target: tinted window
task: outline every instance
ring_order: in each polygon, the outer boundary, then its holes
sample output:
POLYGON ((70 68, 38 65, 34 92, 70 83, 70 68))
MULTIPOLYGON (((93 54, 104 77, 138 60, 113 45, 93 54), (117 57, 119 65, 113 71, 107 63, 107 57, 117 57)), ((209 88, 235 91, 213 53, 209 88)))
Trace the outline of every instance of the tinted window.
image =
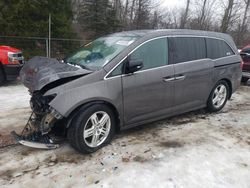
POLYGON ((202 59, 206 58, 206 51, 205 40, 204 38, 192 37, 171 37, 168 39, 169 43, 169 52, 170 62, 173 63, 177 63, 195 60, 202 59))
POLYGON ((234 53, 227 43, 224 41, 216 39, 208 39, 210 38, 206 39, 207 47, 207 54, 208 58, 215 59, 224 57, 232 55, 234 55, 234 53))
POLYGON ((151 68, 163 66, 167 64, 168 64, 168 55, 167 44, 167 40, 166 38, 162 38, 160 39, 156 39, 148 42, 144 44, 136 50, 130 55, 130 59, 133 60, 139 60, 137 59, 143 60, 143 66, 142 70, 148 69, 151 68))

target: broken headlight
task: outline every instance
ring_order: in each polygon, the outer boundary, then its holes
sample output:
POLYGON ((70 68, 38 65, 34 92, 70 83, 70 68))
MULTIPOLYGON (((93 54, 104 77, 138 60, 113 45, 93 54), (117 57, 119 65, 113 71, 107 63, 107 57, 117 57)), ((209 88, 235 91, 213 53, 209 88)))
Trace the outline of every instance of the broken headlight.
POLYGON ((30 102, 30 106, 32 110, 33 110, 35 114, 40 115, 44 115, 44 114, 49 112, 49 105, 50 101, 52 101, 56 96, 56 94, 47 96, 44 96, 38 93, 36 93, 32 95, 30 102))

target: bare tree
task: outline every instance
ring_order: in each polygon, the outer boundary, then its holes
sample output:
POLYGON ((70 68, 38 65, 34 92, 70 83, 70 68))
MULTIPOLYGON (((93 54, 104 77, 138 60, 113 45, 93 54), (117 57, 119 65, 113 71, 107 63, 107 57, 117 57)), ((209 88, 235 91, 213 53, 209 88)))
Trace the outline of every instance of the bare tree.
POLYGON ((123 16, 122 21, 123 19, 124 28, 127 28, 128 23, 127 19, 129 6, 129 0, 126 0, 124 9, 123 16))
POLYGON ((150 23, 150 18, 154 17, 153 16, 153 14, 151 14, 150 7, 151 0, 133 0, 132 3, 130 15, 130 28, 133 29, 144 29, 149 28, 151 24, 150 23))
POLYGON ((130 18, 129 21, 130 27, 131 29, 132 25, 134 13, 135 8, 136 0, 132 0, 132 2, 130 10, 130 18))
POLYGON ((80 0, 71 0, 72 7, 73 19, 73 23, 77 22, 77 20, 80 14, 80 7, 82 3, 82 1, 80 0))
POLYGON ((244 0, 245 4, 244 16, 243 17, 241 26, 242 30, 243 33, 246 28, 247 21, 249 8, 250 6, 250 0, 244 0))
POLYGON ((122 9, 123 9, 122 5, 121 0, 112 0, 113 2, 113 6, 115 11, 116 17, 117 19, 122 20, 122 9))
POLYGON ((175 8, 176 9, 169 10, 165 10, 163 14, 161 16, 161 20, 159 22, 159 26, 160 28, 169 29, 175 29, 179 28, 180 23, 179 18, 179 16, 175 13, 179 11, 179 10, 175 8))
POLYGON ((237 43, 240 45, 242 45, 243 41, 244 42, 246 34, 247 34, 248 24, 247 25, 248 16, 250 15, 248 15, 250 4, 250 0, 244 0, 245 7, 244 8, 244 14, 241 22, 238 27, 237 38, 237 43))
POLYGON ((208 0, 203 0, 202 7, 200 13, 200 14, 197 19, 198 21, 198 25, 199 29, 207 29, 207 27, 208 23, 206 23, 207 21, 208 16, 207 5, 208 0))
POLYGON ((158 8, 160 4, 160 0, 154 0, 156 1, 150 0, 120 0, 116 1, 117 0, 112 0, 114 7, 116 7, 118 2, 119 1, 120 1, 120 15, 122 15, 118 18, 121 23, 123 31, 124 30, 141 29, 158 28, 161 18, 161 14, 159 10, 156 8, 158 8))
POLYGON ((236 4, 235 0, 227 0, 227 4, 225 8, 221 24, 221 32, 226 33, 231 25, 232 23, 233 17, 235 17, 236 13, 235 15, 234 7, 236 4))
POLYGON ((159 27, 158 23, 159 25, 160 17, 157 11, 154 11, 154 13, 152 21, 152 29, 156 29, 159 27))
POLYGON ((185 28, 185 27, 187 23, 188 18, 190 9, 190 0, 186 0, 186 6, 185 10, 181 16, 180 23, 180 28, 185 28))
POLYGON ((193 29, 208 30, 211 28, 212 22, 212 13, 213 13, 212 9, 214 5, 215 1, 216 0, 205 0, 199 1, 201 0, 196 0, 195 2, 195 6, 196 8, 194 12, 196 13, 190 21, 190 27, 193 29))

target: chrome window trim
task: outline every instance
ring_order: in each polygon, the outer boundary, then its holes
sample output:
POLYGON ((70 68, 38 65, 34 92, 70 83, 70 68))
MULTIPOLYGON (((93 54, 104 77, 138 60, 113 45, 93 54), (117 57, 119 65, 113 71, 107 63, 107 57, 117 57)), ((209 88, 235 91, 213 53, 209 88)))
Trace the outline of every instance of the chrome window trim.
MULTIPOLYGON (((151 41, 163 38, 183 37, 192 37, 203 38, 207 38, 219 40, 224 41, 231 49, 234 53, 233 55, 223 57, 215 59, 207 58, 190 61, 182 62, 178 63, 178 64, 182 63, 186 63, 190 62, 203 60, 208 59, 214 61, 230 57, 234 56, 238 56, 237 55, 230 44, 225 40, 221 38, 206 36, 202 36, 184 35, 174 35, 170 36, 162 36, 149 39, 145 41, 132 50, 121 60, 104 76, 104 80, 112 79, 113 78, 122 77, 126 75, 127 74, 123 74, 111 77, 108 77, 114 69, 118 67, 128 56, 140 47, 146 43, 150 42, 151 41)), ((169 65, 159 66, 161 67, 156 67, 140 71, 135 72, 138 73, 154 69, 165 67, 171 65, 175 65, 173 64, 167 64, 169 65)))
MULTIPOLYGON (((172 36, 168 36, 168 38, 175 37, 186 37, 201 38, 206 38, 220 40, 225 42, 231 49, 234 53, 233 55, 237 55, 236 54, 231 45, 225 40, 221 38, 214 37, 208 36, 200 36, 186 35, 174 35, 172 36)), ((231 56, 227 56, 225 57, 229 57, 231 56)))
MULTIPOLYGON (((158 69, 167 67, 168 66, 173 66, 173 64, 169 64, 167 65, 161 66, 148 69, 142 70, 137 71, 133 73, 132 74, 137 74, 144 72, 158 69)), ((122 74, 120 75, 115 76, 106 78, 103 79, 106 80, 120 77, 124 77, 130 75, 132 75, 130 74, 122 74)))

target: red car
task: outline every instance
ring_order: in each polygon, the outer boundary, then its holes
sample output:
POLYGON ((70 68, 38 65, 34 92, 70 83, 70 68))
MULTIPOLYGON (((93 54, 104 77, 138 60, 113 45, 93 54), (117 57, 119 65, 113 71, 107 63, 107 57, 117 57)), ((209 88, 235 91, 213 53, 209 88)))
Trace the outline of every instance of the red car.
POLYGON ((243 70, 242 75, 243 73, 242 77, 242 81, 247 83, 248 79, 250 79, 250 45, 248 45, 242 49, 240 53, 241 56, 243 61, 243 67, 242 72, 243 70))
POLYGON ((19 72, 24 62, 24 58, 21 50, 8 46, 0 46, 0 85, 1 85, 6 81, 10 81, 14 80, 19 76, 19 72))

